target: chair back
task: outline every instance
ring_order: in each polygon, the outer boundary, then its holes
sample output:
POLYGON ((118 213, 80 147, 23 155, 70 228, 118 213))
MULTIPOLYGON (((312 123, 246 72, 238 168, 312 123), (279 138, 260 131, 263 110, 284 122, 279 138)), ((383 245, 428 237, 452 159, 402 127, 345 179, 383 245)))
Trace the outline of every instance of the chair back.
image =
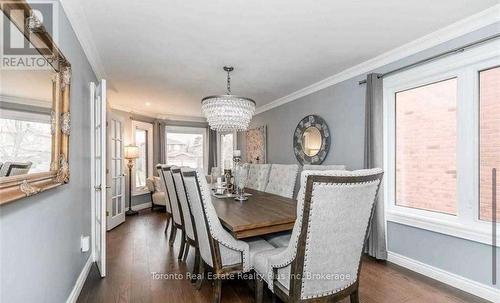
POLYGON ((325 170, 333 170, 331 171, 338 170, 346 170, 346 166, 344 165, 318 165, 304 164, 303 166, 303 170, 314 170, 318 171, 325 170))
POLYGON ((193 224, 191 218, 191 212, 188 203, 185 187, 182 178, 181 172, 181 168, 172 168, 171 170, 173 177, 178 196, 179 202, 181 208, 181 212, 183 216, 184 227, 187 237, 192 240, 196 240, 195 239, 193 224))
POLYGON ((160 182, 159 181, 160 187, 157 189, 165 193, 165 195, 164 193, 166 209, 167 213, 172 214, 172 210, 170 201, 166 187, 165 180, 163 176, 162 165, 163 164, 157 164, 156 167, 158 174, 160 182))
POLYGON ((249 164, 249 170, 248 174, 247 187, 256 190, 260 191, 264 191, 268 182, 270 167, 271 169, 271 164, 249 164))
POLYGON ((272 164, 269 175, 269 179, 265 189, 265 193, 266 192, 290 198, 293 198, 294 191, 298 169, 298 165, 294 164, 290 165, 276 164, 272 164))
POLYGON ((203 204, 202 190, 199 185, 199 181, 205 180, 203 174, 199 174, 196 170, 186 170, 182 169, 182 175, 188 199, 188 201, 194 223, 200 254, 203 260, 208 264, 212 266, 213 262, 212 257, 212 246, 210 234, 203 204))
POLYGON ((296 258, 291 267, 290 295, 297 299, 304 299, 321 297, 333 295, 346 288, 357 286, 362 255, 373 213, 375 201, 383 174, 382 169, 372 169, 349 172, 345 171, 303 171, 301 180, 305 180, 297 197, 303 202, 298 204, 302 215, 294 227, 288 249, 295 247, 296 258))
POLYGON ((162 165, 161 168, 162 176, 164 181, 164 185, 169 199, 172 212, 172 216, 175 223, 182 226, 182 215, 181 210, 179 205, 178 196, 172 174, 171 170, 173 166, 166 165, 162 165))

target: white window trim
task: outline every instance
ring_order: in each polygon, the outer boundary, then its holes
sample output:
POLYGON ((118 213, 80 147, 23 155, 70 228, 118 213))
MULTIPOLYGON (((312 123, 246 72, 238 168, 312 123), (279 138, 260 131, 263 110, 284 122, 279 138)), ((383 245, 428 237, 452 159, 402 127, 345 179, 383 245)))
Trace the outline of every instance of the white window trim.
MULTIPOLYGON (((147 131, 147 174, 146 178, 153 177, 153 124, 135 120, 131 120, 131 127, 132 131, 131 132, 132 142, 136 145, 136 129, 139 129, 147 131)), ((142 195, 143 194, 149 193, 147 186, 141 187, 140 188, 136 187, 136 165, 134 165, 132 172, 132 196, 142 195)))
MULTIPOLYGON (((221 169, 223 165, 222 160, 222 148, 221 146, 222 142, 222 138, 221 138, 224 133, 224 135, 228 133, 225 133, 217 132, 217 168, 218 166, 220 170, 221 169)), ((237 133, 238 132, 234 131, 230 133, 234 134, 233 135, 233 151, 237 149, 237 133)))
MULTIPOLYGON (((198 127, 180 126, 165 126, 165 153, 167 153, 166 144, 167 146, 167 133, 174 133, 197 134, 201 134, 203 137, 203 168, 206 175, 208 170, 208 157, 209 147, 208 136, 208 132, 207 128, 198 127)), ((167 159, 168 155, 165 155, 165 159, 167 159)))
POLYGON ((384 78, 384 161, 385 179, 384 196, 386 212, 386 221, 395 222, 482 243, 492 245, 491 222, 479 221, 479 153, 478 149, 479 135, 479 101, 478 72, 487 68, 500 65, 500 41, 495 41, 453 56, 384 78), (395 92, 447 79, 458 77, 457 115, 457 216, 395 205, 395 110, 395 92), (471 164, 470 158, 474 159, 471 164))

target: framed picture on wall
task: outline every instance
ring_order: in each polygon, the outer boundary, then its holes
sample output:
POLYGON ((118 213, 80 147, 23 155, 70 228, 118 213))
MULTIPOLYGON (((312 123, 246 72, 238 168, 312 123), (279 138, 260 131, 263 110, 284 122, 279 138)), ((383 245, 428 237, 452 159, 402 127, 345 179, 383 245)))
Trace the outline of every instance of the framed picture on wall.
POLYGON ((246 162, 249 163, 259 164, 263 164, 267 163, 267 128, 265 125, 259 127, 247 130, 245 134, 246 138, 246 162))

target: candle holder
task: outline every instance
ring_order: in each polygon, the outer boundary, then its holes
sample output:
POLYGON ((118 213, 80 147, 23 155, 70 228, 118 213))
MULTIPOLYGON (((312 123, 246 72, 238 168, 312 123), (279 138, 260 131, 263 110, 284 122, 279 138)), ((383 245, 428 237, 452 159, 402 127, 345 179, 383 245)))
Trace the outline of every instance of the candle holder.
POLYGON ((246 184, 248 176, 248 165, 244 164, 239 164, 235 166, 235 180, 236 192, 237 196, 234 199, 238 201, 245 201, 249 199, 244 195, 244 191, 246 184))

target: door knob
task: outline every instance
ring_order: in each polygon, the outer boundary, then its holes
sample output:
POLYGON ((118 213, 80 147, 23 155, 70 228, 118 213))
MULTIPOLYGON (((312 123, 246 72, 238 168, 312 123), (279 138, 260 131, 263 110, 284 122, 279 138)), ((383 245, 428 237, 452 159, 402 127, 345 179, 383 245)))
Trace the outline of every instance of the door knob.
POLYGON ((97 185, 95 186, 94 187, 96 191, 101 191, 102 188, 101 185, 97 185))

